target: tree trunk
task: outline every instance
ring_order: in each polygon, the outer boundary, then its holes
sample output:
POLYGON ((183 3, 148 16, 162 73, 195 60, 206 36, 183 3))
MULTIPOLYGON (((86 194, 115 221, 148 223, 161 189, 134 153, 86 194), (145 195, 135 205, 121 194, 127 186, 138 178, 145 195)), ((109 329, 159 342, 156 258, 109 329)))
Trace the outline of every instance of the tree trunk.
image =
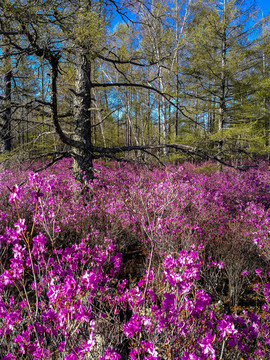
POLYGON ((74 139, 81 143, 81 147, 73 147, 73 177, 83 183, 86 181, 93 179, 93 160, 91 135, 91 113, 90 109, 91 105, 91 67, 89 61, 81 49, 77 49, 76 58, 76 81, 75 88, 74 111, 74 121, 75 125, 74 134, 74 139))
POLYGON ((11 90, 12 92, 11 85, 12 75, 10 54, 9 47, 10 46, 6 45, 3 52, 4 54, 4 62, 5 72, 3 80, 3 103, 4 107, 2 115, 1 134, 1 141, 0 148, 2 153, 11 151, 11 90))
POLYGON ((220 88, 221 92, 219 102, 219 114, 218 131, 220 132, 223 130, 224 126, 225 115, 226 109, 226 79, 225 70, 227 54, 227 35, 226 31, 227 27, 227 19, 226 10, 227 12, 226 5, 226 0, 223 0, 223 20, 222 18, 223 26, 222 38, 221 41, 222 41, 221 48, 221 81, 220 88))

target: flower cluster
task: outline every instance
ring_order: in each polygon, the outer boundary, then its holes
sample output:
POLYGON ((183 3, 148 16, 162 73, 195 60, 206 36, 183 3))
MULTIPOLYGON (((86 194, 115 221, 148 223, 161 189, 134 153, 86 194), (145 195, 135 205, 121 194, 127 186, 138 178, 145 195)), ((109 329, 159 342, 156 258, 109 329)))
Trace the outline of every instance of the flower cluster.
POLYGON ((128 359, 160 360, 164 359, 185 360, 212 360, 224 358, 268 359, 270 355, 270 289, 269 272, 270 246, 270 175, 266 164, 242 174, 229 170, 205 174, 198 166, 187 164, 149 170, 126 164, 120 167, 110 164, 96 163, 98 177, 84 189, 71 177, 69 159, 38 175, 28 170, 15 174, 10 170, 0 169, 0 195, 3 201, 0 207, 0 359, 88 359, 113 360, 128 359), (17 185, 24 177, 28 179, 21 188, 17 185))

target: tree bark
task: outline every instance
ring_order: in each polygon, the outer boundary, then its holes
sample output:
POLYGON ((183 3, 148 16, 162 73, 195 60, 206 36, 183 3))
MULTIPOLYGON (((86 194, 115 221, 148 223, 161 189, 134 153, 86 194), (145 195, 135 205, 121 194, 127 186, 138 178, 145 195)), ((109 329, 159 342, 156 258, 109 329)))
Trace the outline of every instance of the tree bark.
POLYGON ((6 45, 3 52, 4 53, 4 57, 5 73, 3 79, 3 102, 4 106, 2 118, 1 131, 1 141, 0 148, 2 153, 11 151, 11 97, 12 89, 11 82, 12 78, 11 61, 10 56, 9 45, 6 45))
POLYGON ((90 112, 91 105, 91 65, 82 49, 77 49, 76 56, 76 81, 75 88, 74 111, 74 121, 75 125, 74 132, 74 139, 82 144, 81 148, 73 147, 72 151, 73 159, 73 177, 83 183, 92 179, 93 179, 93 160, 91 135, 91 110, 90 112))
POLYGON ((219 102, 219 113, 218 131, 220 132, 223 130, 225 117, 226 107, 226 79, 225 70, 227 54, 227 16, 226 11, 227 13, 227 9, 226 4, 227 6, 226 0, 223 0, 223 17, 222 21, 223 25, 221 43, 221 81, 220 88, 221 92, 219 102))

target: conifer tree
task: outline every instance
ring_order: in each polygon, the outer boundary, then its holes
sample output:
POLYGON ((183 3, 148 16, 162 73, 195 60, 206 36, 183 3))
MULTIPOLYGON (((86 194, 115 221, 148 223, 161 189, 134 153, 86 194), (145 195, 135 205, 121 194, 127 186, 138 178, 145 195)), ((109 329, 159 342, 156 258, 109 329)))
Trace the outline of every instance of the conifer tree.
MULTIPOLYGON (((186 59, 186 65, 183 70, 187 80, 189 79, 191 86, 187 86, 187 95, 190 99, 194 99, 192 107, 196 113, 199 105, 201 114, 205 114, 202 121, 206 122, 205 117, 210 114, 215 120, 214 129, 221 134, 225 127, 237 121, 236 111, 235 107, 234 90, 240 83, 245 81, 245 78, 254 65, 252 54, 254 41, 259 24, 255 20, 256 11, 255 4, 246 1, 230 0, 224 0, 221 2, 214 0, 198 1, 194 9, 195 13, 189 28, 190 30, 186 38, 189 48, 186 59)), ((213 126, 209 127, 213 131, 213 126)))

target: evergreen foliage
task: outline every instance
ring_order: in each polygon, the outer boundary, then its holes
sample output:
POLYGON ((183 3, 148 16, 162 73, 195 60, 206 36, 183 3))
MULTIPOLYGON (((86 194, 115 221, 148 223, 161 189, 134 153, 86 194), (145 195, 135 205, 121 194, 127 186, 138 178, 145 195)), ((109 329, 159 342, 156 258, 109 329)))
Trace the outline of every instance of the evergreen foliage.
POLYGON ((134 146, 159 146, 153 154, 159 153, 163 144, 162 157, 177 158, 176 150, 168 150, 165 144, 174 143, 191 147, 222 160, 241 159, 245 156, 268 156, 270 137, 269 93, 269 18, 259 19, 256 4, 248 1, 228 0, 219 1, 213 0, 188 1, 176 0, 172 3, 165 0, 131 3, 108 1, 89 1, 70 2, 63 0, 37 1, 15 1, 5 0, 0 3, 1 119, 1 152, 29 149, 31 156, 52 154, 53 150, 58 157, 66 151, 73 157, 78 169, 92 176, 92 160, 98 157, 115 156, 117 147, 125 147, 125 151, 134 146))

